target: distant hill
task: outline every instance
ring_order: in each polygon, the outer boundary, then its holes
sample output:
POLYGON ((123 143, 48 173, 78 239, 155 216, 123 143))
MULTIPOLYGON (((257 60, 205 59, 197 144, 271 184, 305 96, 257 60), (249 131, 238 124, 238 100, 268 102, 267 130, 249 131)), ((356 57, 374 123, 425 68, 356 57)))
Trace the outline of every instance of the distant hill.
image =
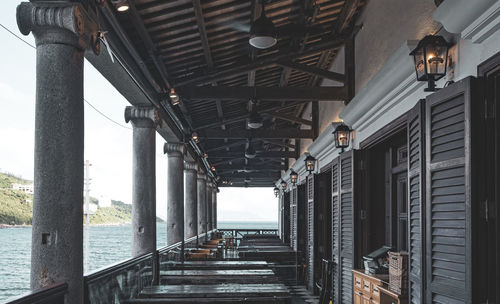
MULTIPOLYGON (((16 190, 12 190, 12 183, 23 184, 31 184, 32 181, 22 179, 11 174, 0 173, 0 225, 30 225, 32 222, 33 195, 16 190)), ((99 208, 95 214, 90 217, 90 224, 123 224, 130 223, 132 218, 131 214, 132 206, 119 201, 112 201, 111 207, 103 208, 99 208)), ((163 219, 157 218, 157 222, 163 222, 163 219)), ((91 197, 92 203, 98 200, 91 197)))

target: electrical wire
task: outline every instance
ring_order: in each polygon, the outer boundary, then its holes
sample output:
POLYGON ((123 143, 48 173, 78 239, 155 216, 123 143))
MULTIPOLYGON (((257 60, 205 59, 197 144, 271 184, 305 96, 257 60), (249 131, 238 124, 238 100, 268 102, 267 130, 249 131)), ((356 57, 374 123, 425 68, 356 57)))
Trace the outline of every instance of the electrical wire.
MULTIPOLYGON (((93 109, 99 114, 111 122, 123 128, 130 130, 133 130, 130 127, 123 125, 116 121, 111 118, 102 112, 93 105, 86 99, 82 99, 93 109)), ((1 27, 6 31, 27 45, 34 49, 36 49, 36 47, 32 44, 27 41, 0 23, 0 27, 1 27)))

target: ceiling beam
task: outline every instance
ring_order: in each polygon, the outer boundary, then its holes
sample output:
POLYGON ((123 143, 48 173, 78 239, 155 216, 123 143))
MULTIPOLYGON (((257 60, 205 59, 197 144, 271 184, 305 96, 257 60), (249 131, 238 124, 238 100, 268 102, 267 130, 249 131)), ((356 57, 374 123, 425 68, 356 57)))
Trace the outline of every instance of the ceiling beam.
POLYGON ((295 149, 296 146, 293 144, 288 143, 280 141, 270 140, 266 140, 266 139, 262 141, 265 143, 266 143, 282 147, 290 148, 291 149, 295 149))
POLYGON ((294 123, 296 123, 304 125, 312 126, 313 122, 309 120, 303 119, 302 118, 291 115, 289 115, 278 113, 271 113, 270 115, 275 117, 276 118, 294 123))
POLYGON ((361 4, 361 0, 346 0, 344 4, 343 8, 338 18, 337 19, 335 26, 335 32, 338 33, 342 33, 345 29, 349 27, 352 18, 356 12, 357 11, 357 7, 361 4))
POLYGON ((247 140, 242 140, 238 141, 221 145, 219 145, 216 147, 205 150, 208 155, 210 158, 210 154, 209 153, 216 151, 225 150, 226 148, 237 147, 243 145, 247 143, 247 140))
POLYGON ((207 130, 203 132, 200 132, 199 137, 206 139, 221 139, 225 138, 234 139, 246 139, 250 138, 255 139, 280 139, 291 138, 289 139, 298 138, 313 138, 313 134, 312 130, 285 129, 277 130, 266 130, 262 129, 254 130, 231 129, 227 130, 207 130))
MULTIPOLYGON (((321 42, 306 48, 302 51, 296 51, 282 50, 276 54, 270 55, 252 62, 249 58, 245 58, 245 62, 237 63, 233 68, 223 69, 207 74, 181 79, 174 84, 176 88, 188 85, 192 85, 207 84, 212 82, 221 80, 238 75, 246 74, 250 71, 271 67, 276 65, 278 61, 291 60, 300 57, 308 56, 327 50, 339 48, 344 44, 346 38, 350 36, 350 32, 346 35, 343 34, 322 39, 321 42)), ((355 27, 354 31, 359 31, 360 27, 355 27)))
MULTIPOLYGON (((261 158, 295 158, 295 152, 286 151, 267 151, 265 152, 256 152, 256 159, 261 158)), ((211 160, 212 159, 223 159, 230 158, 230 159, 238 157, 245 157, 245 151, 235 152, 232 151, 230 152, 225 151, 226 152, 218 153, 213 153, 209 156, 211 160)))
POLYGON ((234 173, 222 175, 218 175, 223 179, 228 179, 232 180, 237 179, 244 179, 248 178, 250 179, 254 178, 259 179, 277 179, 281 176, 281 172, 271 172, 267 173, 263 172, 255 172, 253 173, 234 173))
MULTIPOLYGON (((207 128, 218 127, 222 124, 228 124, 235 123, 246 120, 250 116, 250 112, 245 114, 225 119, 224 120, 211 123, 199 126, 197 126, 195 130, 198 131, 203 130, 207 128)), ((287 103, 286 102, 284 106, 279 105, 265 109, 261 109, 260 108, 259 113, 265 113, 292 108, 297 106, 308 102, 309 101, 298 101, 296 102, 291 102, 287 103)))
POLYGON ((183 87, 179 94, 185 99, 209 99, 232 100, 246 100, 253 99, 269 101, 302 101, 306 100, 313 101, 344 101, 347 97, 347 89, 343 87, 288 87, 284 88, 280 87, 270 87, 256 86, 252 87, 240 86, 206 86, 204 87, 192 86, 183 87))
POLYGON ((239 165, 222 165, 217 167, 217 172, 228 171, 248 170, 253 171, 251 170, 262 171, 268 171, 285 170, 288 168, 284 165, 271 165, 267 164, 263 165, 252 164, 246 165, 241 164, 239 165))
POLYGON ((282 61, 284 62, 280 62, 277 64, 283 67, 287 67, 291 69, 301 71, 312 75, 319 76, 323 78, 329 79, 340 82, 344 83, 345 81, 345 75, 340 73, 330 71, 322 69, 316 67, 290 61, 282 61))

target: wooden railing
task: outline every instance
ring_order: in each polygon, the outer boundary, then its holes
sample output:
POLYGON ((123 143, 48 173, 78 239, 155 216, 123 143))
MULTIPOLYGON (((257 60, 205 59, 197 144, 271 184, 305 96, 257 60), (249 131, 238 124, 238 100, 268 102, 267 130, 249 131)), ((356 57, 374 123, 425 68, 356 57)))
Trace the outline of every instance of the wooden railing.
POLYGON ((64 304, 65 294, 67 293, 67 289, 68 285, 64 283, 57 284, 51 285, 39 290, 33 291, 28 294, 23 295, 16 298, 10 299, 5 303, 12 304, 64 304))

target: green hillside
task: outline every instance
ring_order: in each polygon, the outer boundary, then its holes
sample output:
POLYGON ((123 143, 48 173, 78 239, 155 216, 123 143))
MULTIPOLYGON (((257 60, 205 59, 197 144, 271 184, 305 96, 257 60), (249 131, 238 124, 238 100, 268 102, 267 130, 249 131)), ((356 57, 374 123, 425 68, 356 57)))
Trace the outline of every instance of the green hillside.
MULTIPOLYGON (((10 174, 0 173, 0 225, 20 225, 25 224, 29 225, 32 221, 33 195, 24 193, 23 191, 12 190, 12 183, 25 184, 30 184, 32 181, 25 180, 10 174)), ((112 201, 111 207, 103 208, 99 208, 95 214, 90 217, 90 224, 123 224, 131 222, 131 206, 120 201, 112 201)), ((91 202, 97 202, 97 199, 91 197, 91 202)), ((157 221, 163 221, 158 218, 157 221)))
POLYGON ((10 174, 0 173, 0 224, 14 225, 31 224, 32 218, 32 207, 33 195, 24 193, 23 191, 12 190, 12 183, 25 184, 30 184, 31 182, 20 178, 10 174))

